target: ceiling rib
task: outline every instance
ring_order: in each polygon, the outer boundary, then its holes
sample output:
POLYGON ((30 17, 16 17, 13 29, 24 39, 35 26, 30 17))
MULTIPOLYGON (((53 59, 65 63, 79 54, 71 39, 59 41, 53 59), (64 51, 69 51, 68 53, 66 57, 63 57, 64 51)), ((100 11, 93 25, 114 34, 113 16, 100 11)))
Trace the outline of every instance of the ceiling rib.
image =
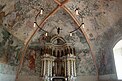
MULTIPOLYGON (((98 67, 97 66, 96 59, 94 55, 95 55, 92 50, 93 47, 92 46, 90 43, 90 41, 87 35, 82 27, 81 28, 80 30, 84 35, 90 48, 92 58, 96 69, 97 80, 99 80, 98 67)), ((78 27, 81 25, 79 22, 72 13, 67 7, 63 5, 64 6, 61 6, 72 18, 74 20, 78 27)), ((61 5, 61 3, 57 0, 53 0, 59 5, 61 5)))
MULTIPOLYGON (((32 38, 38 30, 40 28, 36 28, 35 30, 30 37, 27 42, 26 44, 25 42, 24 51, 22 52, 22 56, 20 60, 20 63, 17 70, 16 79, 15 81, 17 81, 18 77, 22 67, 25 55, 27 49, 30 41, 31 41, 32 38)), ((56 7, 45 19, 41 22, 39 26, 42 28, 46 20, 47 20, 60 9, 60 5, 56 7)), ((68 0, 65 0, 62 4, 62 6, 68 2, 68 0)))
MULTIPOLYGON (((19 73, 20 73, 22 66, 25 55, 27 49, 30 41, 31 41, 32 38, 38 30, 40 28, 36 28, 28 40, 23 49, 25 50, 22 52, 22 56, 20 62, 20 64, 19 64, 16 76, 16 80, 14 81, 17 81, 19 73)), ((55 13, 57 12, 60 7, 59 5, 58 7, 53 10, 41 23, 40 25, 42 28, 46 20, 50 17, 55 13)))
MULTIPOLYGON (((54 9, 45 19, 41 22, 39 26, 42 28, 45 23, 51 16, 57 12, 60 8, 61 7, 70 15, 78 26, 80 26, 80 24, 76 18, 75 17, 66 6, 63 5, 65 4, 70 0, 65 0, 65 1, 61 3, 57 0, 53 0, 58 4, 57 8, 54 9)), ((40 28, 36 28, 26 43, 25 42, 24 51, 22 53, 22 57, 20 61, 20 64, 19 64, 16 76, 16 81, 17 81, 19 74, 21 70, 22 66, 26 51, 28 47, 29 43, 30 42, 32 38, 38 30, 40 28)), ((96 59, 93 54, 92 49, 92 45, 91 45, 87 35, 83 29, 81 27, 81 30, 79 31, 83 32, 84 35, 90 48, 90 49, 94 63, 97 71, 97 79, 99 79, 97 66, 96 63, 96 59)))
MULTIPOLYGON (((99 80, 98 68, 97 67, 96 59, 94 55, 95 55, 92 50, 92 45, 91 45, 88 37, 83 28, 81 27, 80 31, 83 33, 90 48, 92 58, 96 69, 97 80, 99 80)), ((63 5, 64 6, 61 6, 72 18, 78 26, 79 28, 80 24, 79 22, 72 13, 67 7, 63 5)), ((58 0, 54 0, 57 4, 61 5, 61 4, 58 0)))

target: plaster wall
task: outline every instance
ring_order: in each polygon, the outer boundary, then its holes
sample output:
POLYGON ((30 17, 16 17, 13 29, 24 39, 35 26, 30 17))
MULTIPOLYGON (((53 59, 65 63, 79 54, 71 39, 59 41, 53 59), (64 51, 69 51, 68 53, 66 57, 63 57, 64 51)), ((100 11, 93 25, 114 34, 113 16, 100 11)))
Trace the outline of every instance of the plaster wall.
MULTIPOLYGON (((117 79, 116 74, 112 49, 113 45, 118 39, 122 37, 122 13, 121 6, 122 0, 72 0, 65 5, 68 7, 73 14, 75 14, 74 10, 78 7, 80 8, 80 13, 85 17, 84 21, 85 25, 85 29, 84 29, 93 48, 94 55, 96 58, 97 65, 99 71, 100 79, 117 79)), ((38 9, 41 3, 44 5, 45 13, 37 19, 39 20, 43 20, 46 15, 48 15, 56 6, 56 5, 53 0, 36 0, 38 1, 32 0, 11 0, 13 1, 5 0, 0 0, 0 27, 5 29, 9 32, 24 43, 26 43, 28 39, 31 35, 35 28, 33 28, 33 23, 35 15, 37 12, 35 9, 31 8, 33 6, 38 9)), ((85 38, 84 37, 81 32, 78 31, 73 34, 72 39, 68 34, 69 30, 74 30, 76 26, 77 27, 73 20, 71 18, 65 11, 61 10, 59 12, 52 16, 44 26, 44 29, 54 34, 56 33, 55 26, 58 27, 62 27, 63 31, 61 31, 61 35, 67 40, 73 43, 77 50, 77 76, 78 76, 77 80, 79 81, 83 80, 84 81, 86 80, 91 81, 91 80, 95 81, 96 79, 96 70, 94 67, 93 61, 91 55, 90 51, 89 53, 89 48, 85 38)), ((16 62, 16 57, 15 57, 19 50, 17 47, 19 45, 11 44, 11 36, 3 31, 3 35, 1 32, 0 36, 0 40, 1 46, 0 50, 2 50, 0 54, 1 54, 1 58, 3 58, 2 56, 4 52, 3 50, 7 50, 2 48, 9 46, 8 47, 9 51, 8 51, 8 55, 14 57, 14 58, 9 59, 11 60, 9 64, 12 65, 17 65, 18 63, 18 58, 16 62), (10 48, 12 48, 12 52, 10 48)), ((42 32, 38 31, 36 35, 33 37, 32 42, 36 42, 37 40, 42 38, 43 39, 42 32)), ((10 80, 12 80, 12 76, 10 72, 10 74, 5 72, 1 75, 5 80, 5 76, 4 78, 3 75, 4 74, 9 77, 11 76, 10 80)), ((25 64, 23 72, 29 74, 27 73, 31 71, 26 69, 27 65, 25 64)), ((21 79, 19 80, 27 80, 23 78, 26 76, 20 75, 21 79)), ((80 16, 76 16, 80 23, 80 16)), ((7 67, 8 71, 13 71, 8 68, 7 67)), ((4 63, 7 63, 6 59, 4 63)), ((5 71, 1 70, 0 71, 4 72, 5 71)), ((43 40, 40 41, 43 43, 43 40)))
POLYGON ((76 80, 77 81, 97 81, 97 80, 96 76, 78 76, 76 80))
POLYGON ((117 80, 117 78, 116 74, 108 74, 106 75, 101 75, 100 74, 99 79, 104 81, 105 79, 105 81, 108 80, 117 80))
POLYGON ((7 74, 1 74, 0 72, 0 81, 15 81, 15 75, 7 74))
MULTIPOLYGON (((93 75, 89 76, 77 76, 77 77, 76 81, 98 81, 96 76, 91 76, 93 75)), ((101 81, 112 80, 117 80, 117 78, 116 74, 109 74, 105 75, 100 75, 99 78, 100 81, 103 80, 101 81)))
MULTIPOLYGON (((40 81, 40 78, 37 76, 29 76, 25 75, 27 76, 19 76, 18 80, 16 81, 40 81)), ((0 81, 15 81, 16 75, 15 77, 15 73, 14 75, 8 74, 4 74, 0 73, 0 81)))
POLYGON ((19 76, 19 77, 17 81, 40 81, 40 77, 38 76, 31 76, 25 75, 27 76, 19 76))
POLYGON ((0 81, 15 81, 16 67, 11 66, 6 64, 0 64, 0 81))

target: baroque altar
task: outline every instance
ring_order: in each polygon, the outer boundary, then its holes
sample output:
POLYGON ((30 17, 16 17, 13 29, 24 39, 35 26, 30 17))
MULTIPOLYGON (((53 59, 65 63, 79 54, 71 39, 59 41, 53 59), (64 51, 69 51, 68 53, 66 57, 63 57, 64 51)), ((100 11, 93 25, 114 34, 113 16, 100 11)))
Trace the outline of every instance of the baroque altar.
POLYGON ((53 36, 48 43, 46 43, 44 48, 42 49, 41 62, 41 81, 75 81, 76 77, 76 56, 75 49, 71 44, 66 42, 63 38, 57 35, 55 36, 53 36))

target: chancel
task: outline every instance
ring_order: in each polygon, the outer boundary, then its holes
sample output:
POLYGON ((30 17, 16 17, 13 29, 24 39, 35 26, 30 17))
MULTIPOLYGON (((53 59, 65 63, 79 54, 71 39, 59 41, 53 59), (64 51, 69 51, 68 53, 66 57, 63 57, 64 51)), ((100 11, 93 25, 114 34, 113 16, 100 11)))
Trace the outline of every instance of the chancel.
POLYGON ((0 0, 0 81, 121 81, 122 79, 122 62, 121 64, 122 58, 122 43, 120 43, 122 39, 122 0, 0 0))

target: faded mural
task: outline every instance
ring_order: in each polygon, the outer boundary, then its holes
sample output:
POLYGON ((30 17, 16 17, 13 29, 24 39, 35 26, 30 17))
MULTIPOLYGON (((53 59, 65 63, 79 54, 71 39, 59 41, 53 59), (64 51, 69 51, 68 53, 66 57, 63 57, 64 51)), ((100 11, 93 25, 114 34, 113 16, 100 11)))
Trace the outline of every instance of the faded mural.
MULTIPOLYGON (((122 35, 122 26, 121 21, 122 23, 121 8, 121 0, 72 0, 65 5, 73 14, 75 14, 74 10, 75 10, 78 6, 80 15, 75 17, 82 23, 81 14, 84 17, 85 29, 84 29, 92 46, 93 46, 93 51, 95 54, 98 69, 99 75, 111 74, 115 74, 115 70, 111 48, 110 48, 113 42, 114 44, 115 39, 116 39, 122 35)), ((5 0, 0 0, 0 62, 3 63, 8 64, 12 66, 17 66, 21 57, 21 48, 23 48, 24 44, 30 36, 35 29, 33 26, 34 18, 40 8, 43 7, 45 11, 43 15, 39 15, 38 19, 38 23, 42 21, 57 5, 53 0, 11 0, 13 1, 5 0)), ((59 11, 48 19, 43 28, 44 30, 48 31, 49 36, 57 34, 57 27, 61 27, 60 35, 68 42, 72 43, 76 50, 77 58, 77 76, 96 75, 96 71, 88 44, 82 32, 78 31, 74 32, 72 37, 69 36, 69 32, 75 29, 77 26, 68 14, 62 9, 59 10, 59 11)), ((24 61, 24 62, 21 73, 23 74, 36 75, 40 75, 40 47, 44 46, 48 39, 45 35, 44 31, 40 30, 33 37, 25 56, 24 61)), ((5 67, 0 66, 3 68, 5 67)))
POLYGON ((20 56, 19 53, 22 46, 22 42, 17 40, 16 38, 11 35, 8 31, 2 28, 0 28, 0 62, 14 66, 17 66, 18 65, 20 56))

